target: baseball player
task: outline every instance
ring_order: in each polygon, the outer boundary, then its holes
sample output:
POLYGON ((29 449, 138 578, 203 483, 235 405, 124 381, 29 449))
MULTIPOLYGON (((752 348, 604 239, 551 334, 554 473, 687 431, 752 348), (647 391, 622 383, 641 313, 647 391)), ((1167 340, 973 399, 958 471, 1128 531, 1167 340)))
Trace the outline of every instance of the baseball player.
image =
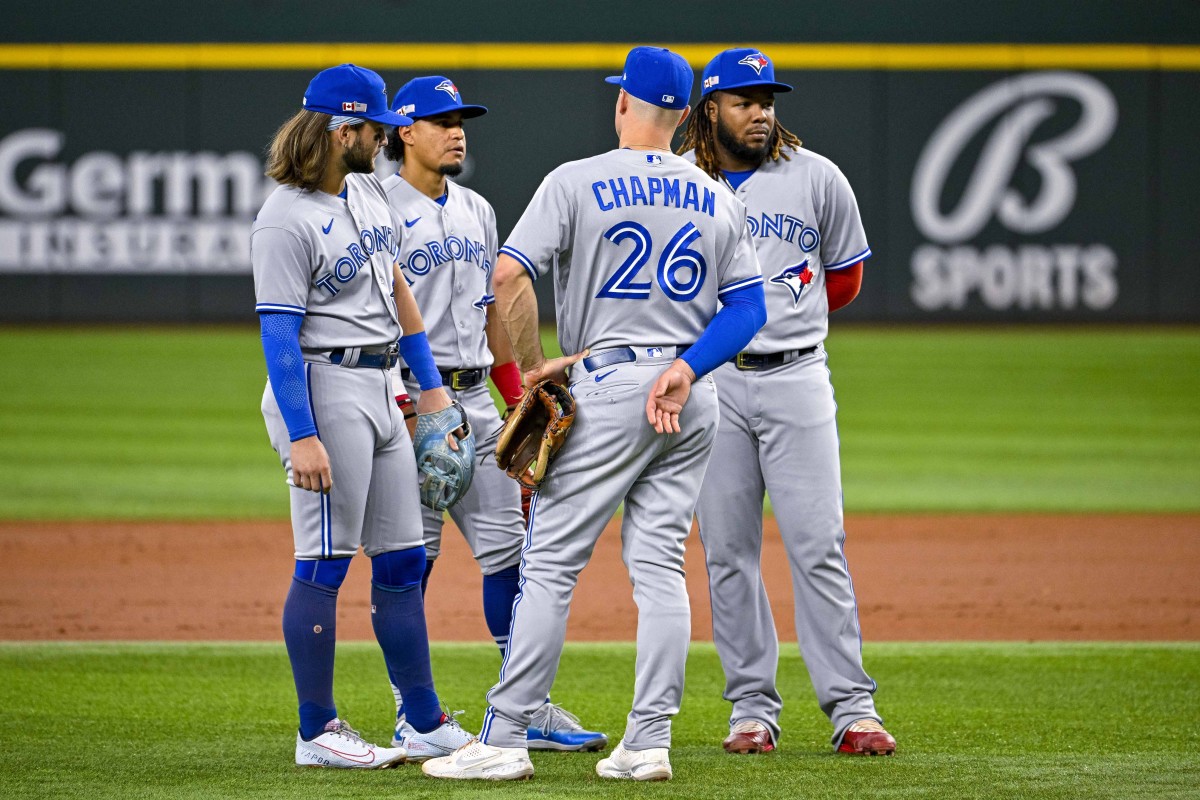
POLYGON ((333 695, 336 601, 352 557, 360 545, 372 564, 372 622, 390 674, 405 694, 410 725, 430 742, 452 749, 472 738, 442 712, 433 684, 420 582, 425 568, 414 451, 401 414, 393 402, 388 370, 401 353, 424 387, 418 409, 430 414, 451 405, 429 349, 421 315, 394 261, 402 229, 373 173, 375 158, 386 140, 385 126, 408 125, 411 120, 388 110, 385 86, 379 75, 348 63, 319 72, 307 88, 302 109, 279 129, 271 145, 267 174, 282 184, 267 198, 252 227, 251 254, 262 342, 269 378, 261 404, 268 432, 289 479, 295 551, 294 577, 283 609, 283 632, 297 691, 300 719, 295 758, 298 765, 350 768, 386 768, 404 762, 406 749, 371 745, 338 717, 333 695))
POLYGON ((709 579, 715 641, 726 676, 725 698, 732 702, 731 732, 723 747, 734 754, 773 751, 778 738, 781 700, 776 687, 778 640, 760 571, 764 490, 770 496, 791 567, 795 592, 795 623, 801 651, 821 707, 834 725, 833 745, 842 753, 889 755, 896 742, 883 728, 872 698, 876 686, 863 667, 855 597, 842 546, 845 538, 834 398, 823 345, 830 311, 850 303, 860 288, 863 260, 871 255, 851 186, 830 160, 800 148, 800 141, 775 120, 774 96, 792 88, 775 80, 772 62, 759 50, 740 48, 722 51, 704 68, 701 101, 687 129, 682 151, 748 206, 748 220, 764 275, 769 322, 736 358, 713 372, 719 391, 721 418, 712 460, 723 467, 707 474, 697 508, 709 579))
MULTIPOLYGON (((485 106, 464 104, 455 83, 443 76, 425 76, 408 81, 394 96, 392 108, 415 121, 394 131, 384 152, 390 160, 401 162, 400 171, 382 181, 389 203, 406 227, 396 260, 430 330, 430 346, 447 392, 463 406, 478 437, 479 467, 466 495, 449 510, 483 572, 483 604, 486 622, 503 656, 518 588, 518 567, 525 528, 518 485, 495 465, 494 453, 501 422, 486 383, 488 372, 508 406, 517 402, 523 390, 509 339, 493 309, 492 276, 498 246, 494 210, 479 194, 447 179, 461 173, 467 149, 463 121, 486 114, 485 106)), ((605 734, 584 730, 574 715, 547 701, 534 713, 528 732, 530 748, 574 751, 603 749, 608 743, 605 734)), ((424 587, 440 550, 444 514, 423 507, 424 539, 427 557, 424 587)), ((411 761, 449 752, 422 752, 407 719, 396 683, 398 720, 393 744, 407 747, 411 761)), ((395 367, 401 388, 396 399, 407 415, 422 392, 410 369, 395 367)))
POLYGON ((546 377, 569 385, 576 402, 575 426, 532 502, 509 643, 478 741, 422 766, 426 774, 442 778, 503 780, 529 777, 534 771, 527 752, 527 724, 552 684, 564 643, 567 614, 575 584, 608 520, 623 501, 622 548, 639 611, 634 699, 622 742, 595 767, 602 777, 647 780, 670 779, 671 718, 680 709, 691 614, 683 574, 684 543, 714 436, 718 412, 714 383, 705 373, 740 350, 765 320, 762 279, 746 226, 744 206, 708 176, 669 151, 672 135, 686 116, 693 74, 683 57, 661 48, 639 47, 629 52, 623 75, 607 79, 621 86, 614 114, 620 149, 559 167, 546 177, 500 253, 496 277, 497 303, 528 387, 546 377), (565 357, 546 360, 539 341, 533 280, 554 272, 558 334, 565 357))

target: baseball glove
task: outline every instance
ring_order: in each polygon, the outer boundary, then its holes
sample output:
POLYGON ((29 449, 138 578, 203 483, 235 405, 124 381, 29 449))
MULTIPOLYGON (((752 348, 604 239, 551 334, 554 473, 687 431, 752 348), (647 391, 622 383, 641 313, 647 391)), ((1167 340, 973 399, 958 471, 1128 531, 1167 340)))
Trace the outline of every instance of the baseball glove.
POLYGON ((508 415, 497 442, 496 459, 499 466, 526 489, 536 490, 545 478, 552 459, 564 443, 574 421, 575 401, 565 388, 549 380, 544 380, 526 391, 517 407, 508 415))
POLYGON ((476 442, 464 410, 459 403, 455 402, 450 406, 438 412, 418 415, 414 440, 421 501, 423 505, 441 512, 452 506, 462 498, 470 486, 475 470, 476 442), (446 436, 459 428, 464 429, 466 436, 456 439, 458 450, 452 450, 446 436))

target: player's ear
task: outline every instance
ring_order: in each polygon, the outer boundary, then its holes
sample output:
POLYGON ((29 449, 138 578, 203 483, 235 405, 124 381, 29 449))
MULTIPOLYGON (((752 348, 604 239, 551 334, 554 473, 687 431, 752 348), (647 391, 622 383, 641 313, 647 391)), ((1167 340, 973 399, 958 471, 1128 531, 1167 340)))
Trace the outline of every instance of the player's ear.
POLYGON ((718 110, 716 98, 716 93, 703 101, 704 105, 704 110, 707 114, 709 121, 714 124, 716 123, 718 115, 718 110))
POLYGON ((683 125, 690 115, 693 108, 689 105, 684 108, 683 112, 678 121, 676 125, 677 128, 683 125))

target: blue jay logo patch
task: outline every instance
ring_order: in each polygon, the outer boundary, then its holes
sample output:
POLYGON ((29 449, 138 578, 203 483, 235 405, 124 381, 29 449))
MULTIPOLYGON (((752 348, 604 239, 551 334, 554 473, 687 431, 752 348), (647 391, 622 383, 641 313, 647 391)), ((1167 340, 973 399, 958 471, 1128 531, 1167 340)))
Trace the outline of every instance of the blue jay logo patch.
POLYGON ((457 101, 459 93, 454 83, 448 79, 439 83, 435 88, 435 90, 440 90, 445 92, 453 99, 457 101))
POLYGON ((770 63, 761 53, 752 53, 741 59, 738 63, 747 66, 755 70, 756 74, 761 75, 762 70, 770 63))
POLYGON ((809 261, 806 259, 799 264, 786 268, 778 274, 770 278, 770 282, 782 285, 792 292, 794 300, 794 307, 798 306, 804 288, 811 283, 814 274, 809 266, 809 261))

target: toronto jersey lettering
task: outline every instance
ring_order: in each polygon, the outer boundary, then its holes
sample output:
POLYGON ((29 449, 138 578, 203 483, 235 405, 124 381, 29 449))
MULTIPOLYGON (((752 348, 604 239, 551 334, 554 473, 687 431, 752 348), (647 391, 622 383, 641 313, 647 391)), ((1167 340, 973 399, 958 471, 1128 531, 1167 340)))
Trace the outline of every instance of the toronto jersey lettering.
POLYGON ((534 279, 553 269, 559 342, 566 353, 629 345, 684 345, 694 343, 711 319, 721 295, 763 282, 746 220, 746 207, 724 188, 683 159, 673 154, 621 149, 560 166, 545 178, 501 251, 519 261, 534 279))
POLYGON ((397 258, 401 271, 421 309, 431 350, 437 365, 445 369, 479 368, 491 365, 493 360, 485 340, 486 309, 494 300, 492 278, 498 244, 494 209, 478 193, 447 180, 446 204, 440 204, 419 191, 397 174, 383 180, 382 185, 392 208, 405 227, 397 258))
POLYGON ((349 174, 346 179, 346 198, 336 197, 320 191, 306 191, 290 186, 280 186, 267 198, 254 223, 251 235, 251 256, 258 312, 284 312, 306 316, 300 332, 300 346, 306 350, 324 351, 337 348, 386 346, 401 336, 392 290, 393 266, 401 231, 378 181, 373 175, 349 174))
MULTIPOLYGON (((731 192, 748 206, 747 223, 758 255, 765 284, 768 321, 746 348, 747 353, 770 353, 811 347, 825 340, 828 329, 828 300, 825 288, 825 272, 847 267, 871 255, 854 193, 841 171, 829 160, 809 150, 789 150, 790 160, 766 161, 735 190, 723 183, 724 192, 731 192)), ((683 157, 694 162, 693 152, 687 152, 683 157)))

